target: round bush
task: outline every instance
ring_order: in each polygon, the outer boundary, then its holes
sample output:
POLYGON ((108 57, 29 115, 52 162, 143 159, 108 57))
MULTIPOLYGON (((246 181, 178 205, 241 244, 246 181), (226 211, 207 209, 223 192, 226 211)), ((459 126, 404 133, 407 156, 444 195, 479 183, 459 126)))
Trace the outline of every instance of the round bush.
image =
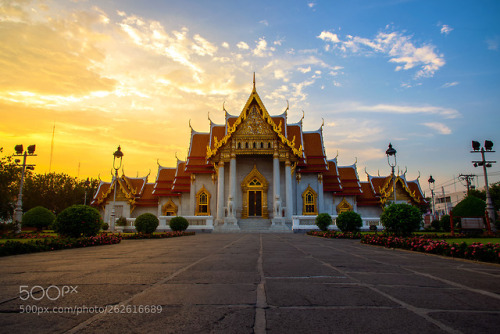
POLYGON ((362 226, 362 220, 361 216, 357 213, 352 211, 346 211, 348 212, 343 212, 339 214, 336 220, 337 227, 343 232, 358 232, 362 226))
POLYGON ((158 226, 159 225, 159 221, 157 217, 153 214, 149 213, 144 213, 137 217, 135 221, 135 227, 137 231, 137 232, 141 233, 150 234, 154 232, 158 226))
POLYGON ((411 233, 420 229, 423 221, 421 213, 418 208, 408 204, 391 204, 385 208, 380 218, 381 222, 385 228, 387 232, 396 234, 397 235, 410 235, 411 233))
POLYGON ((438 220, 433 220, 430 225, 433 230, 438 231, 442 230, 441 222, 438 220))
POLYGON ((453 216, 462 217, 475 217, 484 216, 485 214, 486 202, 474 196, 468 196, 456 205, 452 210, 453 216))
POLYGON ((77 238, 82 236, 94 236, 98 234, 102 225, 102 221, 98 210, 92 207, 84 205, 74 205, 67 208, 60 213, 53 224, 54 230, 59 234, 65 236, 77 238))
POLYGON ((22 227, 35 227, 39 231, 50 226, 56 218, 55 214, 46 208, 38 206, 31 209, 24 214, 22 218, 22 227))
POLYGON ((450 220, 450 216, 448 215, 443 215, 440 220, 440 229, 445 232, 449 232, 451 231, 450 220))
POLYGON ((103 223, 101 228, 102 228, 103 231, 106 231, 110 228, 109 227, 108 223, 103 223))
POLYGON ((184 231, 188 228, 189 224, 189 222, 184 217, 178 216, 173 218, 172 218, 169 223, 169 225, 172 231, 184 231))
POLYGON ((327 213, 321 213, 316 217, 315 222, 318 227, 321 231, 327 231, 330 224, 332 224, 332 217, 327 213))

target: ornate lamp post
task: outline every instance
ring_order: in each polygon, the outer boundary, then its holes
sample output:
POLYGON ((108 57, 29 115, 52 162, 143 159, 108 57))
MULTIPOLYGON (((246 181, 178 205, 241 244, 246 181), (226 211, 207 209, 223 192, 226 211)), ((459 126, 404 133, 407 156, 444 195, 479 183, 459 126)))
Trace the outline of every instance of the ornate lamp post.
MULTIPOLYGON (((486 199, 486 210, 488 214, 490 221, 494 221, 495 217, 495 213, 493 203, 489 189, 487 173, 487 168, 492 166, 493 163, 496 163, 496 161, 486 161, 485 156, 485 152, 492 153, 496 152, 492 150, 493 142, 489 140, 485 140, 484 147, 481 147, 480 143, 476 141, 472 141, 473 152, 472 150, 471 153, 481 153, 482 161, 472 161, 474 167, 482 166, 484 174, 485 179, 486 199)), ((493 226, 494 229, 494 223, 493 226)))
POLYGON ((428 178, 429 188, 431 192, 432 202, 431 210, 432 216, 432 220, 436 219, 435 218, 435 214, 434 199, 434 191, 435 181, 432 176, 431 174, 429 180, 428 178))
POLYGON ((114 194, 112 208, 110 218, 110 225, 109 223, 112 232, 114 232, 115 228, 115 211, 116 191, 117 185, 118 171, 121 167, 122 163, 123 152, 121 151, 121 147, 119 146, 115 152, 113 154, 114 157, 113 162, 113 169, 115 170, 115 174, 114 181, 115 182, 114 189, 114 194))
MULTIPOLYGON (((27 165, 26 162, 28 156, 37 156, 33 153, 35 152, 36 145, 30 145, 27 150, 23 152, 23 145, 16 145, 15 148, 16 154, 12 155, 21 157, 23 157, 22 170, 19 193, 14 212, 14 221, 18 223, 17 230, 18 233, 21 232, 21 223, 23 214, 22 207, 22 194, 25 172, 26 169, 34 170, 34 164, 27 165)), ((18 158, 14 161, 19 165, 20 161, 18 158)))
POLYGON ((395 167, 397 163, 396 159, 396 155, 397 151, 393 148, 392 144, 390 143, 386 152, 388 163, 392 170, 391 177, 392 175, 393 185, 394 203, 396 203, 396 186, 395 171, 395 167), (393 159, 390 159, 390 157, 393 157, 393 159), (393 163, 390 161, 393 160, 393 163))

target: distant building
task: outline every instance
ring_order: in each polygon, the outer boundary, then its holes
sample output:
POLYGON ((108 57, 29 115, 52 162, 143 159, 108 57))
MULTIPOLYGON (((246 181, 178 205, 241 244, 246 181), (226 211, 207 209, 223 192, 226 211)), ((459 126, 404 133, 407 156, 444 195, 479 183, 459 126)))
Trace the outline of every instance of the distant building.
POLYGON ((449 193, 445 193, 445 195, 437 193, 436 192, 434 196, 436 216, 441 217, 444 215, 448 215, 455 206, 467 196, 467 191, 459 191, 457 192, 449 193))
POLYGON ((335 217, 343 211, 356 211, 364 218, 379 218, 384 205, 393 199, 393 179, 395 180, 397 201, 417 205, 426 205, 418 180, 409 181, 404 174, 395 177, 367 175, 367 181, 363 182, 359 180, 356 164, 345 166, 339 166, 337 159, 328 160, 325 153, 323 137, 323 126, 314 131, 304 131, 302 120, 296 123, 288 123, 287 110, 278 115, 271 116, 260 99, 254 85, 253 89, 240 115, 232 115, 225 111, 225 124, 216 124, 210 121, 209 132, 198 132, 192 129, 188 156, 186 161, 177 161, 176 166, 170 167, 159 166, 155 183, 148 183, 148 178, 131 178, 124 175, 111 183, 102 181, 92 203, 100 209, 105 221, 109 221, 114 190, 117 186, 116 217, 136 217, 143 212, 151 212, 165 220, 170 216, 182 215, 189 218, 191 223, 207 226, 209 221, 215 231, 238 230, 244 225, 248 227, 253 225, 282 231, 290 230, 293 222, 300 225, 305 221, 313 221, 317 214, 325 212, 335 217))

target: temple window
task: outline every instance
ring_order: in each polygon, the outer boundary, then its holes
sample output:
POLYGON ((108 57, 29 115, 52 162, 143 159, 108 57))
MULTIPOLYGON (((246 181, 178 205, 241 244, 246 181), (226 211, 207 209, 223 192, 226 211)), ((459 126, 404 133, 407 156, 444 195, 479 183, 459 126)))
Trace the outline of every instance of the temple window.
POLYGON ((253 142, 253 147, 255 150, 256 146, 256 142, 253 142))
POLYGON ((260 144, 261 150, 264 146, 264 144, 262 141, 260 144))
POLYGON ((317 215, 317 194, 309 185, 302 195, 303 201, 303 215, 317 215))
POLYGON ((238 149, 241 149, 241 142, 238 142, 238 149))
POLYGON ((249 146, 247 141, 245 144, 245 148, 247 148, 248 150, 249 146))
POLYGON ((268 148, 271 148, 271 142, 268 142, 268 148))
POLYGON ((210 215, 210 193, 206 190, 204 186, 198 191, 198 192, 196 196, 196 210, 195 215, 199 216, 200 215, 210 215))

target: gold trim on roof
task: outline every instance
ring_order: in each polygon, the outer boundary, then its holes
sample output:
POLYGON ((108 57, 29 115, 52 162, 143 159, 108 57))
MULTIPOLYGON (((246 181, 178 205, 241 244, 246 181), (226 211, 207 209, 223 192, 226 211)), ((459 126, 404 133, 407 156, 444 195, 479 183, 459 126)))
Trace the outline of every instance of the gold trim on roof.
MULTIPOLYGON (((391 184, 392 178, 388 178, 386 182, 384 183, 383 187, 379 187, 379 189, 381 196, 381 204, 385 204, 391 195, 393 195, 394 188, 393 186, 389 187, 389 184, 391 184)), ((403 179, 399 176, 397 176, 395 180, 396 184, 396 187, 398 181, 402 184, 403 188, 408 194, 416 203, 420 203, 420 201, 417 197, 416 195, 416 191, 411 191, 407 185, 407 184, 404 179, 403 179)))
POLYGON ((261 116, 273 130, 280 140, 282 144, 286 146, 299 158, 303 157, 302 146, 301 144, 298 150, 295 147, 295 138, 291 141, 282 134, 283 126, 282 119, 277 126, 266 109, 254 87, 254 88, 243 109, 240 115, 232 126, 227 125, 227 133, 221 140, 215 141, 214 139, 214 147, 212 150, 208 144, 207 147, 207 153, 206 158, 209 159, 213 157, 218 153, 220 148, 228 143, 238 126, 245 120, 246 120, 250 111, 250 106, 254 99, 262 112, 261 116))

